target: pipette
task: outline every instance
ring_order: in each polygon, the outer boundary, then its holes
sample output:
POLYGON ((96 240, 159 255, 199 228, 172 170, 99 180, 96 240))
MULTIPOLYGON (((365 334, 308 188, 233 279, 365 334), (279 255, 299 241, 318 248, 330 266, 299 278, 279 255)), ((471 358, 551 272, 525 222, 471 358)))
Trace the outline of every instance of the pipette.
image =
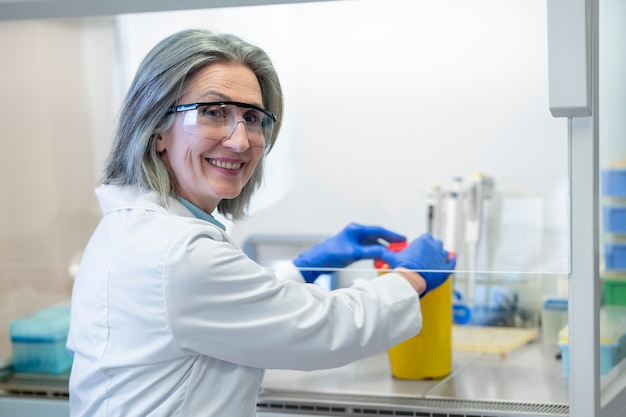
POLYGON ((441 236, 441 213, 442 193, 438 184, 434 184, 429 190, 427 194, 427 231, 431 233, 434 237, 439 239, 441 236))
POLYGON ((445 236, 443 240, 445 246, 448 251, 454 252, 458 255, 460 251, 459 243, 460 227, 460 218, 461 211, 459 207, 462 195, 462 178, 458 177, 453 179, 453 185, 447 195, 446 210, 445 236))
POLYGON ((484 215, 484 200, 490 198, 493 192, 494 184, 493 179, 480 173, 474 173, 470 176, 466 194, 465 233, 466 253, 466 257, 468 264, 468 274, 467 297, 470 300, 474 300, 475 278, 476 261, 484 215))

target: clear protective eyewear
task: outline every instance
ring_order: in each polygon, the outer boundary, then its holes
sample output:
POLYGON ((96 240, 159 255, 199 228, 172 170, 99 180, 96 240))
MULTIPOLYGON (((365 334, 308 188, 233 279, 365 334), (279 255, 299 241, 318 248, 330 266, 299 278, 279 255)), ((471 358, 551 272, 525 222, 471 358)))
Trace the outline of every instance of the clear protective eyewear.
POLYGON ((266 140, 271 138, 276 116, 270 112, 258 106, 246 103, 230 101, 222 101, 220 102, 201 102, 174 106, 168 109, 168 114, 179 112, 185 112, 183 120, 183 130, 188 133, 194 134, 204 138, 220 141, 230 138, 240 121, 244 125, 247 139, 250 146, 266 147, 266 140))

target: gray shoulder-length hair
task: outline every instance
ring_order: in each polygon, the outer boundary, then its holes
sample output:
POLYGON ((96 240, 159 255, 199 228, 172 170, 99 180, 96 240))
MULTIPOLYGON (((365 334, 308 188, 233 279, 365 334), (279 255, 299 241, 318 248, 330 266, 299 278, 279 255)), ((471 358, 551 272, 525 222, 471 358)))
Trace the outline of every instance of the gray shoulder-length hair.
POLYGON ((230 34, 216 34, 207 30, 196 29, 182 31, 169 36, 157 44, 145 57, 138 69, 121 110, 117 132, 104 171, 103 183, 132 186, 145 190, 154 190, 166 205, 168 197, 177 195, 176 184, 156 151, 155 142, 159 136, 170 128, 175 117, 166 111, 177 102, 189 82, 190 76, 205 66, 215 62, 231 62, 247 66, 255 73, 260 85, 264 107, 277 116, 272 136, 267 140, 266 151, 250 179, 236 198, 222 200, 218 205, 218 211, 229 219, 237 220, 245 216, 252 194, 260 187, 263 177, 263 167, 265 156, 274 145, 281 124, 283 108, 283 95, 278 76, 268 55, 260 48, 230 34))

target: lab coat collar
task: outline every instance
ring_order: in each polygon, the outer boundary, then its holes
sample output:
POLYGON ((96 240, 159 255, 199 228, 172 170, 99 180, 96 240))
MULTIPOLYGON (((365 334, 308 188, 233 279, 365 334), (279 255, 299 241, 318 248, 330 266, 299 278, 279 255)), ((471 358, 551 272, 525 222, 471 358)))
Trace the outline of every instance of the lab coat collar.
POLYGON ((174 198, 168 198, 167 207, 164 207, 158 195, 153 191, 142 190, 131 186, 124 186, 105 184, 96 188, 96 194, 101 210, 105 214, 115 211, 133 208, 138 208, 166 213, 170 213, 181 216, 195 218, 196 216, 179 201, 174 198))
POLYGON ((225 226, 211 215, 212 214, 207 213, 195 205, 179 195, 179 201, 190 211, 199 219, 206 221, 215 225, 225 231, 226 230, 225 226))

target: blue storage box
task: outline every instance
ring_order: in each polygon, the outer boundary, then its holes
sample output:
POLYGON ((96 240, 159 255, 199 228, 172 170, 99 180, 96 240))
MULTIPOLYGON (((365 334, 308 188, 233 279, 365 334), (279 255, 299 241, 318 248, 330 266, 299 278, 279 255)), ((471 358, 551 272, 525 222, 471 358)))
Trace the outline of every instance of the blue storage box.
POLYGON ((603 221, 604 231, 608 233, 622 234, 626 234, 626 206, 603 206, 603 221))
POLYGON ((606 196, 613 196, 617 197, 622 196, 626 196, 626 168, 610 168, 601 170, 601 186, 602 194, 606 196))
POLYGON ((613 242, 605 242, 605 264, 606 270, 626 270, 626 242, 617 241, 613 242))
POLYGON ((63 373, 69 370, 73 361, 66 350, 66 343, 70 320, 69 307, 52 307, 40 310, 31 315, 19 318, 10 322, 9 327, 13 353, 13 368, 15 372, 56 374, 63 373))

